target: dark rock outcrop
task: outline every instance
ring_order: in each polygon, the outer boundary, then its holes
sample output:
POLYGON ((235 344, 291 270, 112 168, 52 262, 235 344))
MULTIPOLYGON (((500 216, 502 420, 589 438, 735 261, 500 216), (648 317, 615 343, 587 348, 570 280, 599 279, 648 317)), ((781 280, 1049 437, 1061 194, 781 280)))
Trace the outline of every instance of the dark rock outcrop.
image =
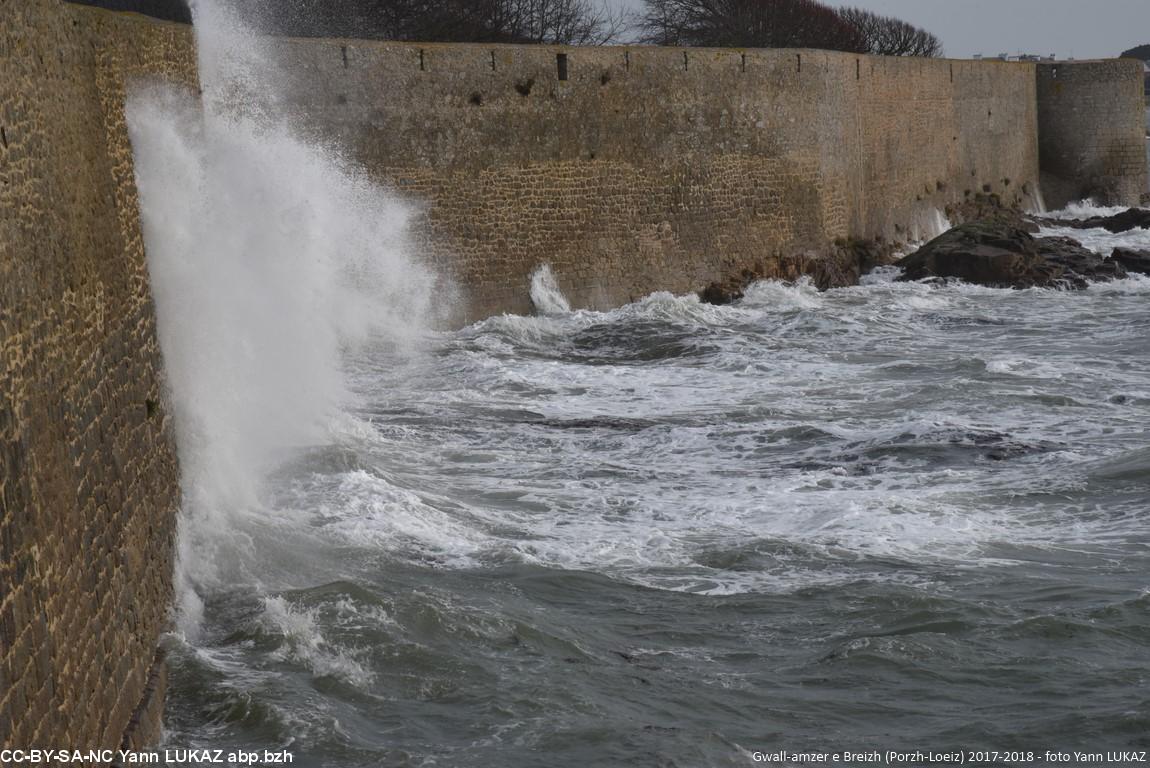
POLYGON ((1101 228, 1115 234, 1129 231, 1137 228, 1150 229, 1150 209, 1138 208, 1131 208, 1116 215, 1103 217, 1093 217, 1086 219, 1065 220, 1053 219, 1043 220, 1047 223, 1079 229, 1088 229, 1101 228))
POLYGON ((828 247, 801 251, 785 256, 778 256, 760 261, 721 280, 710 283, 698 295, 702 302, 717 305, 730 304, 742 298, 747 286, 759 280, 796 280, 804 276, 810 277, 819 290, 856 285, 863 274, 879 265, 893 263, 894 244, 878 239, 870 240, 852 239, 839 239, 828 247))
POLYGON ((1150 275, 1150 250, 1138 250, 1122 248, 1116 248, 1111 255, 1111 261, 1121 265, 1127 272, 1141 274, 1150 275))
POLYGON ((934 277, 959 279, 979 285, 1014 288, 1045 287, 1082 288, 1088 281, 1113 279, 1126 276, 1121 264, 1107 261, 1069 238, 1034 238, 1015 223, 1000 219, 963 224, 948 231, 897 263, 905 271, 900 280, 908 281, 934 277))
POLYGON ((1043 270, 1044 264, 1034 240, 1029 234, 1002 221, 978 221, 959 225, 927 243, 914 253, 896 263, 904 270, 903 280, 916 280, 933 277, 958 278, 972 283, 998 287, 1019 287, 1048 283, 1055 277, 1043 270))
POLYGON ((1111 259, 1106 259, 1081 245, 1078 241, 1067 237, 1045 237, 1035 239, 1039 253, 1048 263, 1063 269, 1063 280, 1084 288, 1084 282, 1093 282, 1120 279, 1126 276, 1126 271, 1121 264, 1111 259))
POLYGON ((733 278, 722 282, 714 282, 705 287, 699 294, 700 301, 704 303, 719 306, 728 305, 743 298, 745 287, 755 280, 753 274, 750 278, 745 280, 733 278))

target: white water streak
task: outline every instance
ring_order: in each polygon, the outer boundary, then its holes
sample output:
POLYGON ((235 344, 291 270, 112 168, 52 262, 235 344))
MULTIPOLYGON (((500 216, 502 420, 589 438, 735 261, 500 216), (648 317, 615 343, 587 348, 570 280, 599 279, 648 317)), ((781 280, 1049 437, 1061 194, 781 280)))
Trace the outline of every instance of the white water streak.
POLYGON ((557 315, 566 314, 571 311, 570 304, 562 292, 549 264, 543 264, 532 273, 531 280, 530 293, 533 304, 537 312, 542 315, 557 315))

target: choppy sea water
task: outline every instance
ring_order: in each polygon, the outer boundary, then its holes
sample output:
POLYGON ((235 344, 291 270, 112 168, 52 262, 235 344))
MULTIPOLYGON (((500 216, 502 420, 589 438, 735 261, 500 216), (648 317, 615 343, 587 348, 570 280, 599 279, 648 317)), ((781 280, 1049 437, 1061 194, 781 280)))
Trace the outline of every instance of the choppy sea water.
MULTIPOLYGON (((346 362, 355 404, 324 444, 291 452, 263 485, 260 503, 233 524, 245 556, 207 595, 197 637, 168 639, 172 672, 167 719, 169 746, 292 750, 296 766, 750 766, 755 751, 1146 749, 1150 734, 1150 279, 1138 277, 1073 292, 896 283, 885 269, 855 287, 819 293, 809 285, 757 284, 740 304, 719 308, 660 293, 610 312, 568 311, 552 300, 548 316, 495 318, 401 348, 384 342, 358 349, 346 362)), ((1093 248, 1145 244, 1146 233, 1074 232, 1093 248)))

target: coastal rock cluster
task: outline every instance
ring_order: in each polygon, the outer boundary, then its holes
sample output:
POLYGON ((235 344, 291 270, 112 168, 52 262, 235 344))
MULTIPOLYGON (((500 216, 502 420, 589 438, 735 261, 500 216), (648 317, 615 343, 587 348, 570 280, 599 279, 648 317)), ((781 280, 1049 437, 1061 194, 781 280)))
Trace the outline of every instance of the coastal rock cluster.
POLYGON ((779 279, 796 279, 801 275, 808 276, 820 290, 853 285, 857 285, 861 276, 878 266, 892 263, 895 259, 895 244, 877 239, 869 240, 849 238, 836 240, 829 249, 809 249, 791 257, 777 256, 772 259, 760 261, 722 280, 709 283, 698 295, 702 302, 715 305, 727 305, 743 298, 745 289, 751 284, 760 280, 779 279))
POLYGON ((1150 252, 1118 248, 1108 257, 1100 256, 1070 237, 1034 237, 1040 223, 1078 229, 1102 228, 1115 233, 1150 227, 1150 210, 1130 209, 1116 215, 1082 220, 1027 219, 1019 215, 1002 215, 967 222, 954 227, 895 264, 905 270, 899 280, 910 281, 932 278, 953 278, 984 286, 1013 288, 1050 287, 1081 289, 1089 283, 1124 278, 1130 273, 1150 274, 1150 252))
MULTIPOLYGON (((1150 229, 1150 210, 1133 208, 1112 216, 1083 219, 1058 219, 1027 216, 1000 203, 995 196, 981 196, 947 210, 949 216, 962 222, 898 261, 893 255, 894 244, 876 240, 839 240, 820 259, 813 256, 798 268, 798 273, 811 275, 819 289, 856 284, 860 275, 881 264, 893 264, 904 271, 898 280, 955 279, 989 287, 1010 288, 1049 287, 1067 289, 1084 289, 1089 283, 1120 279, 1132 274, 1150 274, 1150 251, 1116 247, 1108 257, 1097 254, 1070 237, 1037 237, 1043 226, 1086 230, 1100 228, 1116 234, 1138 228, 1150 229)), ((740 300, 747 285, 761 279, 787 279, 784 275, 761 264, 710 284, 698 293, 702 302, 720 305, 740 300)))

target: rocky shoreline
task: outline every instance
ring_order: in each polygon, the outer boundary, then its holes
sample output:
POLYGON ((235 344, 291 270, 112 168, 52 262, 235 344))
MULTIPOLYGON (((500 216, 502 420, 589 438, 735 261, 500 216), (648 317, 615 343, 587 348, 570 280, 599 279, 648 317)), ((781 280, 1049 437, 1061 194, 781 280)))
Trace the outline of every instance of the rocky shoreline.
POLYGON ((1082 290, 1090 283, 1125 278, 1131 273, 1150 274, 1150 251, 1116 248, 1108 257, 1097 254, 1071 237, 1035 237, 1041 226, 1077 229, 1104 229, 1115 234, 1150 226, 1150 210, 1133 208, 1112 216, 1083 219, 1058 219, 1025 215, 1005 210, 998 214, 959 224, 894 264, 904 270, 899 280, 956 279, 989 287, 1016 288, 1045 287, 1082 290))
MULTIPOLYGON (((1092 283, 1126 278, 1129 274, 1150 274, 1150 251, 1116 247, 1109 256, 1101 256, 1070 237, 1037 236, 1044 226, 1068 229, 1103 229, 1116 234, 1139 228, 1150 229, 1150 209, 1132 208, 1111 216, 1076 219, 1064 219, 1027 214, 1003 205, 996 195, 976 195, 965 202, 947 208, 947 217, 960 223, 899 260, 895 244, 881 240, 839 240, 820 257, 808 252, 797 270, 811 277, 820 289, 857 284, 859 277, 877 266, 892 264, 904 270, 899 281, 938 280, 959 280, 989 287, 1020 289, 1038 287, 1080 290, 1092 283)), ((698 293, 701 301, 722 306, 741 299, 747 285, 762 279, 789 278, 792 271, 757 266, 711 284, 698 293)))

